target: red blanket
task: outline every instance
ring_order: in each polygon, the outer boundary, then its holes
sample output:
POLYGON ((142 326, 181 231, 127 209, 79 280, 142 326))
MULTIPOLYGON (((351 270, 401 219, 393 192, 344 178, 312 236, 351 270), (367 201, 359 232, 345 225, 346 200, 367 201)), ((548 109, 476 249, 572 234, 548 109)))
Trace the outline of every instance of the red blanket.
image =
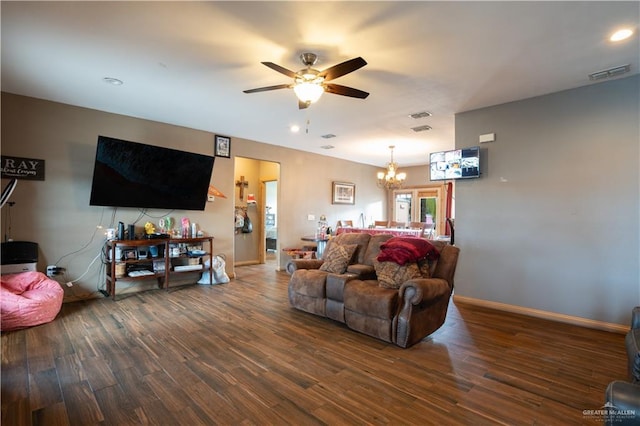
POLYGON ((394 262, 400 265, 404 265, 410 262, 416 262, 422 259, 436 260, 439 256, 439 252, 430 242, 425 239, 417 237, 393 237, 380 246, 381 250, 377 258, 378 261, 389 261, 394 262))

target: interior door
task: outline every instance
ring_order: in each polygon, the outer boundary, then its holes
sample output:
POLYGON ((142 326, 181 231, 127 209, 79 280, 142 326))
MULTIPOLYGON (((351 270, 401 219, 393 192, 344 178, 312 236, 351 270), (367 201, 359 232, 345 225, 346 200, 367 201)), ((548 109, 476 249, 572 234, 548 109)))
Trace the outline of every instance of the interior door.
POLYGON ((422 222, 429 222, 431 220, 435 225, 435 235, 443 235, 445 228, 445 213, 444 208, 445 204, 443 196, 443 191, 441 187, 437 187, 433 188, 424 188, 419 190, 417 195, 418 201, 417 205, 416 220, 422 222))
POLYGON ((412 193, 396 193, 394 203, 394 211, 393 220, 397 222, 401 222, 408 223, 412 221, 412 193))

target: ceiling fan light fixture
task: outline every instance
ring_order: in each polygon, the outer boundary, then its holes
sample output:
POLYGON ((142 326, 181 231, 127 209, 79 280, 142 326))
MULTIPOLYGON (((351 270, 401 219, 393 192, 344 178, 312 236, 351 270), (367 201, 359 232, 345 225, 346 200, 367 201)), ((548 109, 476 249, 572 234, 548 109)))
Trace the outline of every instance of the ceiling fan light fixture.
POLYGON ((319 99, 323 92, 360 99, 364 99, 368 97, 369 93, 361 90, 328 82, 357 70, 368 64, 363 58, 359 57, 351 59, 330 67, 321 71, 311 68, 317 59, 317 55, 310 53, 303 53, 300 57, 306 67, 305 69, 295 72, 271 62, 260 62, 264 65, 272 69, 293 79, 293 84, 282 84, 257 88, 242 91, 247 94, 282 89, 293 89, 298 99, 298 106, 300 110, 308 107, 319 99))
POLYGON ((301 102, 308 103, 315 103, 321 96, 324 91, 324 89, 322 85, 315 82, 302 82, 295 85, 293 89, 296 95, 301 102))

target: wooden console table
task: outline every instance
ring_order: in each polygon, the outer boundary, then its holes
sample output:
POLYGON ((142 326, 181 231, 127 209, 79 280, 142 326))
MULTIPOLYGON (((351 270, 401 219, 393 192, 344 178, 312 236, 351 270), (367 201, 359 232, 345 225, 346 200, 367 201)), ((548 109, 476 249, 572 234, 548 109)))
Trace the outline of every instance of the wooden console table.
POLYGON ((209 257, 209 284, 213 284, 213 275, 211 258, 213 250, 213 237, 197 237, 195 238, 167 238, 132 240, 109 240, 105 243, 108 252, 106 280, 106 295, 112 297, 115 301, 116 291, 116 282, 122 280, 129 280, 134 281, 157 278, 159 288, 169 288, 169 281, 171 274, 205 271, 205 258, 209 257), (204 255, 193 256, 183 253, 173 256, 170 252, 171 246, 176 244, 199 245, 203 246, 208 243, 208 250, 204 250, 204 255), (198 258, 199 268, 180 270, 175 270, 175 263, 194 258, 198 258), (144 272, 138 274, 126 271, 130 267, 144 272), (150 247, 156 247, 157 254, 152 256, 150 247), (124 267, 123 271, 117 270, 124 267))

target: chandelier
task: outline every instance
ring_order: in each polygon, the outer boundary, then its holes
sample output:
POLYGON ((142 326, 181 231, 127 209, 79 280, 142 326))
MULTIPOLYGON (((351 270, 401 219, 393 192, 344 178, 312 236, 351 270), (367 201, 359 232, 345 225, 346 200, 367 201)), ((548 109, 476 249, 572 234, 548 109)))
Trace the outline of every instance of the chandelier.
POLYGON ((393 159, 393 149, 396 147, 392 145, 389 147, 391 151, 390 163, 387 163, 387 168, 386 172, 381 172, 383 171, 377 173, 377 185, 384 188, 389 189, 397 189, 401 187, 403 182, 406 178, 406 173, 398 173, 398 165, 393 159))

